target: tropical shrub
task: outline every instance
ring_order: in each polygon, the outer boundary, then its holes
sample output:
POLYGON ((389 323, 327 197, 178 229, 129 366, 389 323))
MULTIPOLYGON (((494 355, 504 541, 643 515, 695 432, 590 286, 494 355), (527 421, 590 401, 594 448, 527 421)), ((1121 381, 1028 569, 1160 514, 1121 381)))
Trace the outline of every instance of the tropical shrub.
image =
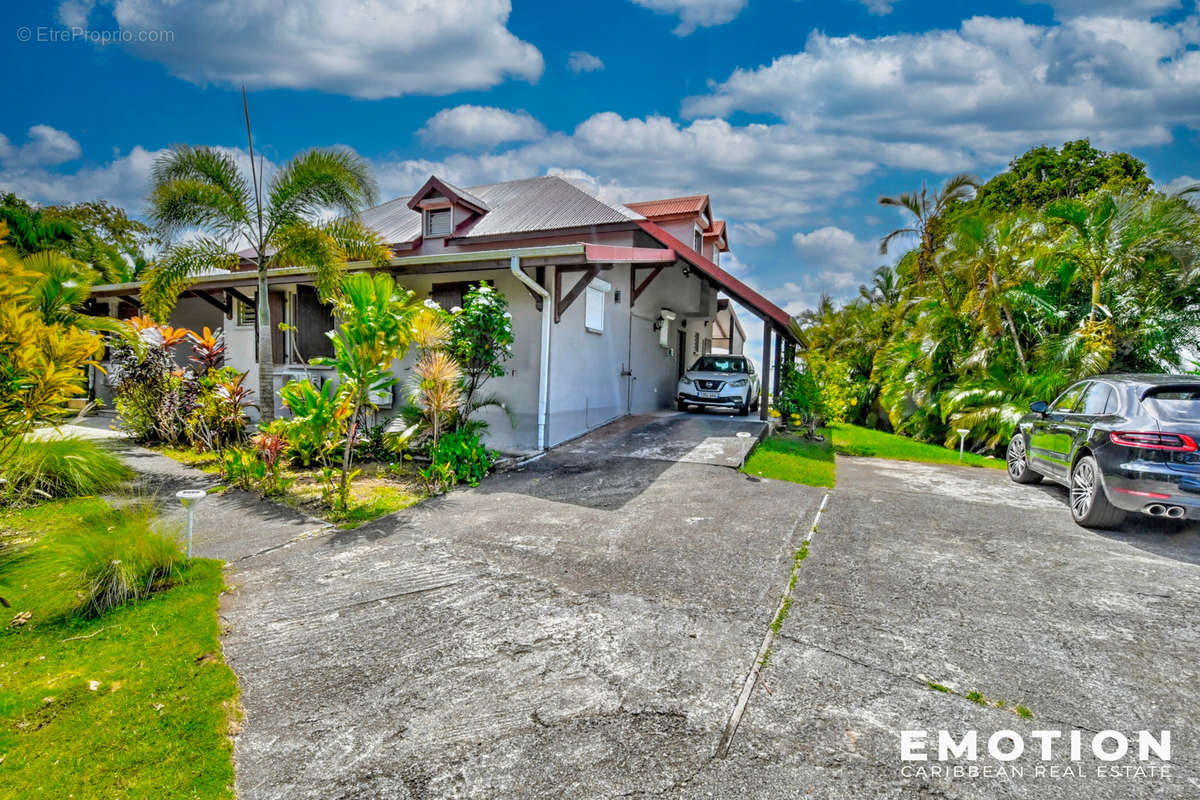
POLYGON ((134 474, 114 453, 93 440, 76 437, 39 439, 26 438, 16 448, 0 472, 5 481, 0 488, 0 499, 9 504, 28 502, 37 499, 46 499, 92 495, 114 490, 134 474))
POLYGON ((491 378, 503 376, 505 372, 504 362, 511 358, 513 342, 512 318, 505 296, 485 281, 470 288, 465 295, 462 308, 452 313, 448 350, 461 367, 461 412, 458 417, 458 428, 466 423, 479 408, 489 405, 499 405, 499 400, 482 394, 483 385, 491 378))
POLYGON ((48 544, 49 572, 67 581, 79 599, 74 612, 81 616, 95 617, 124 604, 142 599, 180 580, 183 557, 179 547, 177 532, 163 527, 157 521, 151 504, 134 504, 120 509, 108 509, 93 516, 84 517, 70 534, 57 537, 48 544))
POLYGON ((396 384, 397 380, 390 370, 392 361, 403 356, 412 338, 412 320, 420 306, 413 300, 413 293, 397 286, 389 274, 364 272, 348 275, 342 281, 341 296, 336 306, 341 322, 338 329, 329 333, 334 349, 334 356, 313 359, 313 363, 335 367, 339 377, 338 391, 350 406, 349 428, 344 442, 337 501, 345 509, 349 499, 349 483, 360 412, 378 407, 372 397, 396 384))
MULTIPOLYGON (((270 439, 261 445, 256 441, 252 447, 229 447, 222 453, 220 466, 223 479, 228 485, 258 494, 262 497, 284 495, 293 481, 282 472, 281 453, 285 445, 277 434, 269 434, 270 439)), ((264 434, 258 434, 254 439, 258 439, 264 434)))
POLYGON ((482 444, 477 434, 463 431, 453 431, 444 435, 430 449, 430 465, 419 472, 431 493, 437 493, 453 487, 461 481, 475 487, 487 474, 494 462, 494 457, 482 444))
POLYGON ((190 407, 186 421, 186 428, 189 441, 201 451, 219 451, 231 445, 244 441, 246 425, 248 421, 247 409, 255 406, 250 401, 253 391, 244 385, 247 374, 230 367, 211 368, 197 378, 187 376, 194 384, 194 389, 188 403, 190 407))
MULTIPOLYGON (((89 285, 85 275, 54 270, 42 271, 0 254, 0 463, 4 463, 37 424, 61 418, 68 400, 86 392, 86 368, 95 363, 103 348, 103 339, 95 330, 101 325, 77 310, 87 298, 89 285)), ((5 226, 0 223, 0 246, 6 234, 5 226)))
POLYGON ((780 397, 776 408, 784 424, 790 427, 807 427, 811 435, 821 423, 822 405, 821 390, 811 371, 798 369, 794 363, 785 363, 782 376, 780 397))
POLYGON ((332 382, 325 382, 319 390, 307 379, 289 382, 280 390, 280 398, 292 414, 287 420, 276 420, 272 425, 285 434, 288 443, 287 458, 306 466, 317 464, 324 467, 329 466, 329 459, 344 438, 351 410, 350 397, 332 382))

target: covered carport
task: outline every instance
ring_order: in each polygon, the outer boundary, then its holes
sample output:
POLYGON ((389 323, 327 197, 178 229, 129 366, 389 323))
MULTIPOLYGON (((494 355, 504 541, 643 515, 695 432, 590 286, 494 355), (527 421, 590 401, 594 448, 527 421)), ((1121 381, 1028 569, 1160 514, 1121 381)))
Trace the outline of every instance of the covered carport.
POLYGON ((649 220, 640 220, 636 223, 648 234, 664 246, 674 251, 678 258, 695 269, 717 289, 725 294, 763 322, 763 343, 761 357, 762 378, 760 388, 759 416, 762 421, 768 420, 768 406, 772 400, 778 400, 781 385, 782 364, 791 362, 795 355, 795 348, 803 342, 803 336, 799 323, 782 309, 668 232, 659 225, 649 220))

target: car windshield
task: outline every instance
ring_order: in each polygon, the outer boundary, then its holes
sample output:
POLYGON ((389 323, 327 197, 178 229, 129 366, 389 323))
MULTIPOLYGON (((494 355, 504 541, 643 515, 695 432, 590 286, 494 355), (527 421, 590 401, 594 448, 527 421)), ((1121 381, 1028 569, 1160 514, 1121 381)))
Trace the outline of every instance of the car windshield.
POLYGON ((737 358, 713 356, 704 356, 697 360, 692 367, 692 371, 724 373, 746 373, 745 360, 741 358, 737 358))
POLYGON ((1143 402, 1157 419, 1168 421, 1200 423, 1200 386, 1168 386, 1148 391, 1143 402))

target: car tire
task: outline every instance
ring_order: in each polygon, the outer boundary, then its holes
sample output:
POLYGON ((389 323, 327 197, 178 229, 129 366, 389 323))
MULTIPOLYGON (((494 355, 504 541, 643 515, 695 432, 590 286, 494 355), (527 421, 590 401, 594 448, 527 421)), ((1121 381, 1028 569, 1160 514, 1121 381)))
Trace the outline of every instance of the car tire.
POLYGON ((747 403, 743 403, 738 406, 737 411, 738 415, 743 417, 748 416, 750 408, 747 403))
POLYGON ((677 401, 677 407, 678 411, 687 413, 689 410, 689 406, 686 402, 682 401, 677 401))
POLYGON ((1006 453, 1007 471, 1011 480, 1019 484, 1030 485, 1040 483, 1044 477, 1029 466, 1026 444, 1022 434, 1016 433, 1009 442, 1006 453))
POLYGON ((1096 460, 1090 455, 1084 455, 1077 460, 1071 471, 1069 486, 1069 497, 1072 516, 1077 525, 1089 528, 1108 529, 1119 527, 1124 521, 1126 515, 1124 511, 1114 506, 1108 501, 1103 485, 1103 478, 1096 460))

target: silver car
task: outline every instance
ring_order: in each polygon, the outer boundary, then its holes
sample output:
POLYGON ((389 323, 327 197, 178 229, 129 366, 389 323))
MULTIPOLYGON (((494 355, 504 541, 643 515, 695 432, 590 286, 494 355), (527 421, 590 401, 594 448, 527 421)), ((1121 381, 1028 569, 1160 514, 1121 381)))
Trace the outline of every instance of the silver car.
POLYGON ((676 401, 679 411, 687 411, 692 406, 729 408, 736 410, 742 416, 746 416, 750 410, 757 410, 759 399, 759 380, 752 362, 743 356, 710 354, 701 357, 679 379, 676 392, 676 401))

